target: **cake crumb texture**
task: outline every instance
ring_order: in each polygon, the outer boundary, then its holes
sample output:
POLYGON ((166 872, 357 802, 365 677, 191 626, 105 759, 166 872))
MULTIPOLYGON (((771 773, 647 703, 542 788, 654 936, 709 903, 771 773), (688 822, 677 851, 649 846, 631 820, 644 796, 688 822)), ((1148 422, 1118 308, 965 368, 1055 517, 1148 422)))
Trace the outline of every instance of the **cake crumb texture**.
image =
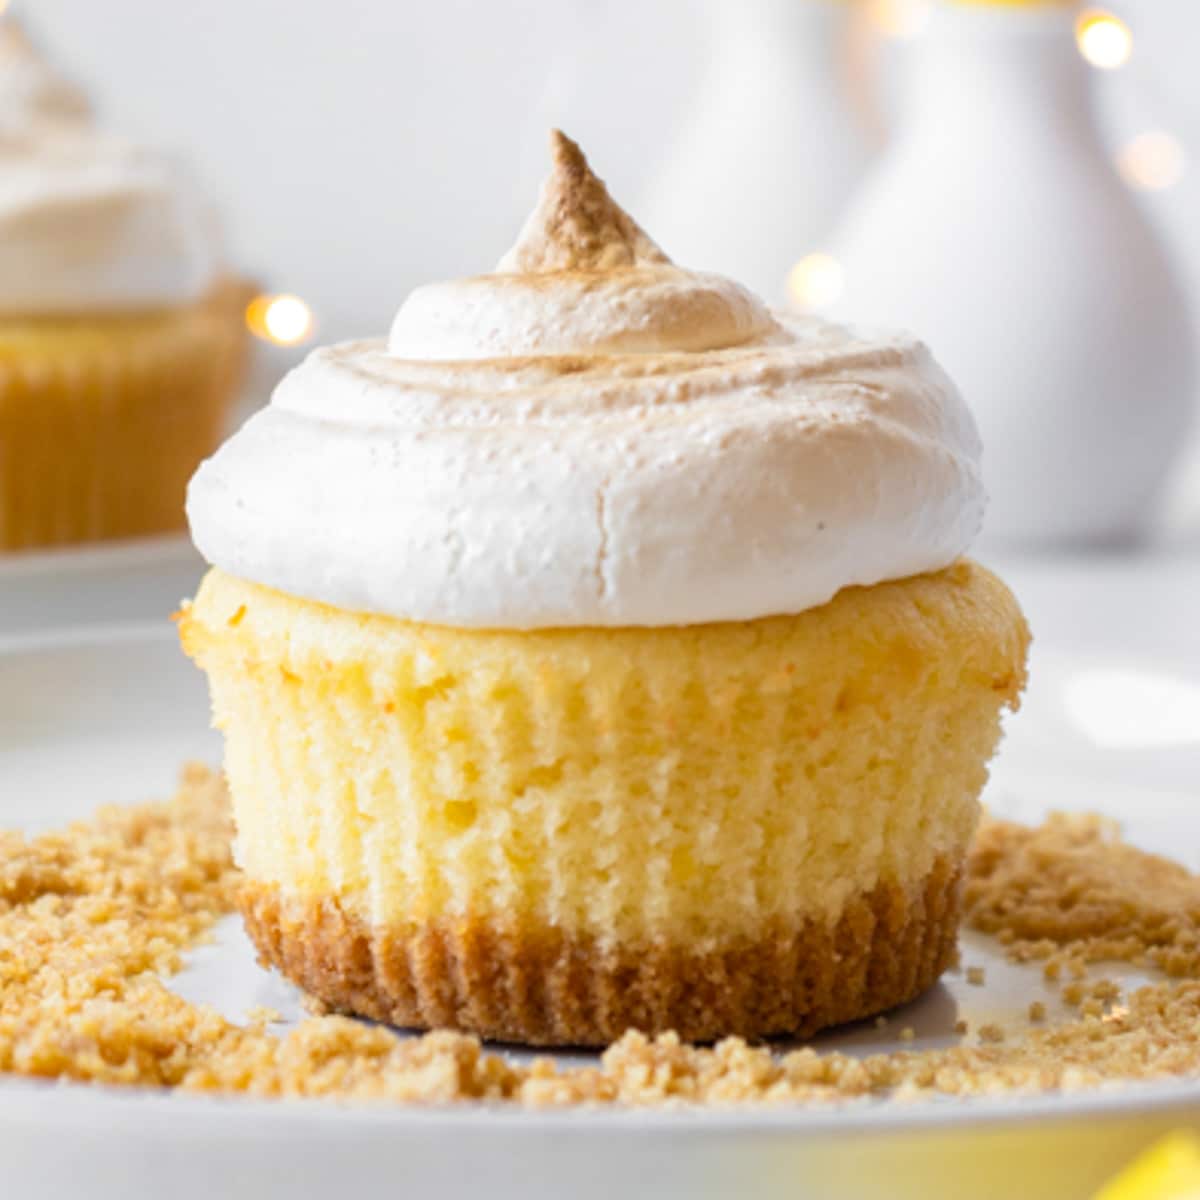
MULTIPOLYGON (((443 1031, 412 1038, 337 1016, 311 1018, 281 1036, 265 1030, 262 1012, 243 1027, 172 993, 163 980, 233 907, 240 880, 231 858, 228 801, 219 778, 193 766, 170 803, 100 811, 92 820, 29 840, 15 833, 0 836, 0 1070, 22 1075, 270 1096, 325 1096, 404 1103, 502 1102, 534 1107, 576 1105, 781 1105, 846 1102, 879 1095, 909 1101, 934 1094, 971 1095, 1094 1087, 1115 1080, 1190 1076, 1200 1071, 1200 961, 1196 948, 1200 878, 1124 845, 1103 820, 1055 817, 1037 829, 989 821, 970 861, 967 922, 1006 939, 1014 957, 1051 953, 1165 964, 1174 979, 1140 988, 1098 1017, 1085 1015, 981 1044, 877 1054, 861 1059, 806 1047, 781 1053, 731 1037, 711 1047, 690 1047, 671 1032, 653 1039, 627 1032, 592 1065, 562 1068, 546 1057, 520 1066, 484 1050, 475 1038, 443 1031)), ((1103 980, 1084 992, 1094 999, 1116 1000, 1112 985, 1103 980)))
POLYGON ((240 860, 249 879, 301 899, 328 900, 374 929, 454 919, 512 921, 622 945, 735 943, 809 917, 837 923, 849 903, 888 883, 919 891, 941 857, 958 866, 973 836, 989 760, 1000 737, 1002 710, 1016 706, 1024 679, 1028 632, 1009 590, 981 566, 964 561, 945 571, 843 592, 827 605, 796 615, 709 626, 647 629, 458 630, 336 610, 212 570, 179 620, 183 646, 208 675, 236 813, 240 860))

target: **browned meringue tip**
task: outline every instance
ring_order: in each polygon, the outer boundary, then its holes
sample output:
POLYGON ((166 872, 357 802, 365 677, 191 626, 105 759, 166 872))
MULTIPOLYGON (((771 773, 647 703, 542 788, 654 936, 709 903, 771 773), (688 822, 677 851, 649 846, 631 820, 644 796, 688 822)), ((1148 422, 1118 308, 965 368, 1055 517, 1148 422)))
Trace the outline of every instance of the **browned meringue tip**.
POLYGON ((626 212, 612 199, 603 181, 595 175, 579 145, 556 127, 550 134, 552 169, 541 191, 539 202, 522 230, 517 242, 496 266, 497 273, 538 274, 567 271, 601 272, 638 266, 670 264, 670 260, 626 212))
POLYGON ((549 137, 552 162, 555 170, 571 173, 581 177, 588 176, 594 178, 586 158, 579 144, 558 128, 551 128, 549 137))

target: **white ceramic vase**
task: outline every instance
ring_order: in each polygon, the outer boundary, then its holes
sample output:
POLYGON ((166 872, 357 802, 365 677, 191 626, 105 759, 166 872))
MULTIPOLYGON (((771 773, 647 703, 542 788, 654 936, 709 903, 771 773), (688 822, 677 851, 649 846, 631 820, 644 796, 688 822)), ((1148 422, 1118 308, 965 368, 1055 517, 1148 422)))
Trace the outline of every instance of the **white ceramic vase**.
POLYGON ((850 5, 835 0, 710 0, 692 7, 697 19, 706 22, 707 75, 678 137, 649 181, 645 193, 631 208, 652 235, 676 261, 735 277, 772 302, 783 301, 789 267, 821 243, 868 162, 869 149, 849 102, 847 72, 850 5))
POLYGON ((985 477, 991 498, 986 534, 991 541, 1034 546, 1127 541, 1145 532, 1189 421, 1194 383, 1192 339, 1184 299, 1163 249, 1107 157, 1092 112, 1090 70, 1076 51, 1069 9, 955 8, 940 7, 910 58, 907 97, 890 149, 848 210, 830 247, 844 269, 844 293, 830 315, 860 323, 904 326, 920 333, 959 384, 979 421, 985 448, 985 477))

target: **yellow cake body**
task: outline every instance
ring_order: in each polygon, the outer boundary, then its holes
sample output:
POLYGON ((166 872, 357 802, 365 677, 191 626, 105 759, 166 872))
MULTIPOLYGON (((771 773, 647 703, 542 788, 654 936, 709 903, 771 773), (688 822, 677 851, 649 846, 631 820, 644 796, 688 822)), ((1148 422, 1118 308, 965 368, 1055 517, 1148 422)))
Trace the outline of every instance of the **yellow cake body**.
POLYGON ((246 288, 234 279, 219 284, 203 301, 183 307, 131 315, 0 318, 0 551, 158 533, 183 528, 185 487, 197 464, 217 446, 244 367, 246 336, 243 314, 246 288))
POLYGON ((265 956, 333 1005, 407 1024, 448 1024, 532 1042, 604 1042, 632 1023, 698 1038, 804 1031, 900 1003, 933 982, 951 954, 957 918, 957 875, 977 821, 977 800, 1006 706, 1014 706, 1023 685, 1027 628, 1007 588, 983 569, 965 560, 942 572, 843 592, 827 605, 795 616, 689 627, 470 632, 350 613, 284 595, 213 570, 180 621, 184 646, 209 675, 216 722, 224 731, 250 928, 265 956))

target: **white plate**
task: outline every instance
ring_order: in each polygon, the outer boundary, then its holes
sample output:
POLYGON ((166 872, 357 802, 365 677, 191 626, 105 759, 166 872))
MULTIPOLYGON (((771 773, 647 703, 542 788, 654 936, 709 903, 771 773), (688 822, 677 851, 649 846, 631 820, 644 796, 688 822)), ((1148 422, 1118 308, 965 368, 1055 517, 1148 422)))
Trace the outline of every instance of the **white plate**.
MULTIPOLYGON (((669 1196, 890 1197, 1082 1197, 1157 1132, 1200 1119, 1200 1081, 1138 1086, 1111 1093, 765 1112, 575 1112, 547 1114, 471 1109, 427 1111, 216 1099, 0 1081, 0 1195, 44 1197, 312 1197, 396 1190, 405 1194, 546 1197, 669 1196)), ((1076 573, 1074 592, 1048 568, 1027 570, 1022 595, 1049 633, 1039 644, 1027 706, 1015 723, 988 795, 992 806, 1030 820, 1051 807, 1101 808, 1124 820, 1131 838, 1148 848, 1184 853, 1193 868, 1200 867, 1196 785, 1200 772, 1200 673, 1181 668, 1178 640, 1170 652, 1126 640, 1118 652, 1092 650, 1090 640, 1112 644, 1112 627, 1079 617, 1079 597, 1095 590, 1097 575, 1076 573)), ((0 825, 38 831, 87 814, 98 802, 134 802, 167 792, 183 759, 219 760, 219 743, 208 729, 203 681, 181 654, 165 624, 0 639, 0 825)), ((1032 997, 1058 1005, 1035 969, 1012 968, 978 939, 968 938, 964 959, 987 967, 987 987, 977 988, 954 976, 878 1030, 871 1024, 821 1039, 821 1045, 861 1052, 896 1048, 899 1029, 912 1025, 919 1046, 947 1043, 956 1019, 1019 1021, 1032 997)), ((259 969, 235 920, 223 923, 217 946, 198 950, 176 987, 238 1018, 257 1003, 300 1015, 293 989, 259 969)), ((1160 604, 1159 622, 1186 621, 1192 605, 1185 594, 1160 604)))
POLYGON ((0 553, 0 636, 64 627, 157 618, 175 608, 182 597, 193 592, 204 563, 184 534, 7 553, 0 553))

